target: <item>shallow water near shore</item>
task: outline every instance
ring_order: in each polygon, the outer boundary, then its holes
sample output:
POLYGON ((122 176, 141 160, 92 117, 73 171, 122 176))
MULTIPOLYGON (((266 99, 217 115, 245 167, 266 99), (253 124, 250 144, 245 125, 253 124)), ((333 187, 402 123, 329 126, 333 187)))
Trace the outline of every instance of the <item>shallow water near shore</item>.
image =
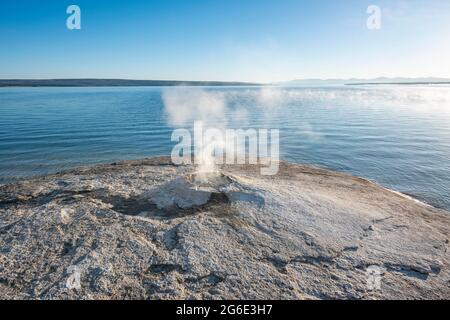
MULTIPOLYGON (((229 128, 280 128, 280 150, 282 159, 294 162, 310 164, 363 177, 391 189, 408 194, 434 206, 450 210, 450 86, 405 86, 385 85, 387 86, 339 87, 222 87, 192 88, 195 92, 202 92, 225 103, 229 128)), ((190 90, 182 89, 149 87, 130 88, 0 88, 0 183, 9 183, 16 179, 55 172, 79 166, 160 155, 169 155, 175 143, 171 141, 172 127, 165 112, 163 96, 167 90, 190 90)))

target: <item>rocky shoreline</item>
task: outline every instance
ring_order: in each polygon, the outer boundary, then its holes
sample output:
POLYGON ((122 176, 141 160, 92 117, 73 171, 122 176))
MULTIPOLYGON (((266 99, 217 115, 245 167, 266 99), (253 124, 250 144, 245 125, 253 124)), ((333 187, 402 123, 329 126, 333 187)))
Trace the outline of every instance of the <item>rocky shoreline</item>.
POLYGON ((356 177, 307 166, 282 162, 277 176, 260 176, 258 166, 224 166, 218 175, 206 181, 197 180, 192 166, 173 166, 168 158, 152 158, 83 168, 0 186, 0 299, 446 299, 450 299, 449 244, 450 216, 448 212, 431 207, 356 177))

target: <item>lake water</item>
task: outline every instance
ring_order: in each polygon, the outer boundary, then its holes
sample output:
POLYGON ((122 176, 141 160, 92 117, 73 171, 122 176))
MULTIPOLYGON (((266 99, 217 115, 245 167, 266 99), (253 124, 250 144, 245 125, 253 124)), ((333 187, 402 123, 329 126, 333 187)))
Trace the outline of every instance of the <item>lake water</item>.
MULTIPOLYGON (((367 178, 389 188, 405 193, 438 207, 450 210, 450 86, 387 86, 285 87, 277 88, 263 87, 154 88, 150 87, 130 88, 0 88, 0 183, 7 183, 19 178, 50 173, 83 165, 169 154, 175 143, 171 141, 171 133, 175 125, 164 108, 167 101, 184 103, 184 111, 197 105, 218 105, 225 114, 221 118, 213 114, 213 120, 229 127, 240 128, 280 128, 280 150, 282 159, 319 166, 367 178)), ((200 118, 209 113, 200 112, 200 118)))

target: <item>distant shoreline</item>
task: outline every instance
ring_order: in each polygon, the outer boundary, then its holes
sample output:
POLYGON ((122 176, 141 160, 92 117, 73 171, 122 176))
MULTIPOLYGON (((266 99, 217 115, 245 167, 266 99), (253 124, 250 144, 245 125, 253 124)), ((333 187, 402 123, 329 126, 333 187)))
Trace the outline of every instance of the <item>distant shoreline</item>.
POLYGON ((348 83, 344 85, 348 86, 352 86, 371 85, 439 85, 446 84, 450 85, 450 82, 394 82, 388 83, 384 82, 380 82, 378 83, 348 83))
POLYGON ((206 81, 190 81, 168 80, 138 80, 116 79, 0 79, 0 87, 122 87, 124 86, 133 87, 156 86, 154 87, 169 86, 258 86, 263 85, 258 83, 238 82, 206 81))

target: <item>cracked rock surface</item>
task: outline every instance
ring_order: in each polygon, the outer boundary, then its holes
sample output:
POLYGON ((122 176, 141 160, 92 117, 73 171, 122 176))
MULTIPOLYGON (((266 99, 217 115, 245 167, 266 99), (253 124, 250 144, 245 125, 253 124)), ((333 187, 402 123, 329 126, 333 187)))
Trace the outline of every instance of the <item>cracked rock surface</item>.
POLYGON ((153 158, 84 168, 0 186, 0 298, 5 299, 450 299, 449 246, 450 214, 433 208, 359 178, 306 166, 282 162, 277 176, 261 176, 258 166, 223 166, 220 174, 204 181, 196 180, 193 166, 173 166, 168 158, 153 158))

